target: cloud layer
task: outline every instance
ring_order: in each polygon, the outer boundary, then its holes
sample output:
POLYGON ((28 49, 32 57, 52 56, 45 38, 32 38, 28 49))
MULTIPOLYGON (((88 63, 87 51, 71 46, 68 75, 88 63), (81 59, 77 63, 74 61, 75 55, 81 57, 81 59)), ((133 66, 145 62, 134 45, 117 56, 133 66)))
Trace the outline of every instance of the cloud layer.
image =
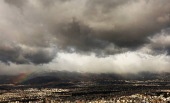
POLYGON ((109 56, 130 52, 134 53, 137 52, 141 52, 145 54, 154 56, 165 55, 169 56, 170 52, 170 41, 169 37, 170 31, 169 29, 170 25, 170 4, 169 0, 100 0, 23 0, 0 0, 0 61, 6 64, 14 63, 17 64, 44 64, 52 62, 56 57, 57 53, 80 53, 81 55, 92 54, 99 56, 100 58, 96 57, 99 59, 109 56))

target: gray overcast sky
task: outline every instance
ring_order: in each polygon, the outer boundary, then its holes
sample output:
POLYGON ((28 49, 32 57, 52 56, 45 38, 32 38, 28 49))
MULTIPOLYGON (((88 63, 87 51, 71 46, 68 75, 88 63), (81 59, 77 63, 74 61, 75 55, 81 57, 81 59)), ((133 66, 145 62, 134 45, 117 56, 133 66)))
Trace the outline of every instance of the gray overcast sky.
POLYGON ((38 70, 62 70, 90 72, 95 72, 99 73, 104 72, 130 72, 135 73, 141 71, 156 71, 154 72, 164 71, 169 72, 170 62, 170 0, 0 0, 0 73, 2 74, 15 73, 30 72, 38 70))

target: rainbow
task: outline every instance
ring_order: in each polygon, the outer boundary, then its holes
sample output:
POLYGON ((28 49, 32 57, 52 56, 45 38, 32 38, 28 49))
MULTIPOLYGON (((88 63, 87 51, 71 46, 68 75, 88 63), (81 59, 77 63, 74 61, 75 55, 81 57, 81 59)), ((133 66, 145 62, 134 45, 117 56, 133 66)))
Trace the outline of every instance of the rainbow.
POLYGON ((22 73, 18 75, 18 76, 13 79, 13 83, 16 84, 22 83, 24 81, 30 77, 33 72, 29 73, 22 73))

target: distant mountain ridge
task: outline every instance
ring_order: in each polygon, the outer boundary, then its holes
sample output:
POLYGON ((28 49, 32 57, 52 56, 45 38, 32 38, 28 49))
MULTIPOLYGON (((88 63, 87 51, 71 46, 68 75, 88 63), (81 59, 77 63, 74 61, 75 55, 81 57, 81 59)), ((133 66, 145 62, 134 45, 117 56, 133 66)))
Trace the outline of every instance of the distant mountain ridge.
MULTIPOLYGON (((29 84, 31 85, 42 84, 54 82, 60 82, 64 83, 73 82, 74 83, 83 81, 88 82, 86 81, 104 82, 106 80, 151 80, 155 79, 164 80, 169 80, 170 76, 170 73, 159 73, 143 72, 135 73, 137 74, 129 73, 120 74, 114 73, 102 73, 98 74, 92 73, 82 73, 78 72, 60 71, 44 71, 40 72, 35 72, 30 74, 28 78, 17 84, 29 84)), ((19 75, 0 75, 0 84, 12 84, 14 83, 14 79, 19 75)))

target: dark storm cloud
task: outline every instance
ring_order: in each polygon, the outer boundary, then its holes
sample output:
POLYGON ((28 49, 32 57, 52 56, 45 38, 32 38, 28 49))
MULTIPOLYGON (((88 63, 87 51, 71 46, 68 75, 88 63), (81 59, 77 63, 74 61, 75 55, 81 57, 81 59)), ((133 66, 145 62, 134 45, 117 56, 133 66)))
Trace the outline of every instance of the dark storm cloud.
POLYGON ((149 37, 150 42, 151 43, 147 44, 147 48, 151 49, 153 52, 153 54, 157 54, 166 53, 168 55, 170 55, 170 28, 165 29, 161 30, 162 31, 153 36, 149 37))
MULTIPOLYGON (((67 51, 70 47, 75 52, 91 53, 102 54, 106 55, 111 54, 120 53, 130 51, 134 51, 142 47, 146 44, 153 43, 148 37, 154 36, 155 34, 159 32, 163 29, 168 28, 170 23, 170 4, 169 0, 103 0, 5 0, 1 2, 0 7, 6 10, 6 12, 0 10, 2 15, 0 24, 2 25, 0 32, 0 36, 7 35, 4 37, 6 41, 1 41, 2 43, 8 41, 12 41, 16 42, 16 47, 10 46, 13 48, 7 49, 0 48, 1 61, 8 63, 8 61, 18 63, 33 63, 35 64, 48 63, 55 58, 55 50, 50 52, 46 48, 52 48, 51 45, 55 45, 61 51, 67 51), (29 47, 33 49, 37 52, 32 52, 30 53, 26 52, 29 47), (22 8, 22 13, 19 12, 19 9, 14 8, 10 5, 16 6, 18 8, 22 8), (26 46, 25 48, 18 46, 20 45, 26 46)), ((3 47, 7 47, 6 46, 2 44, 3 47)))
POLYGON ((25 3, 27 3, 28 0, 3 0, 6 2, 10 4, 11 5, 13 5, 19 8, 22 8, 23 7, 25 3))
POLYGON ((86 25, 80 22, 75 19, 72 20, 72 21, 68 23, 59 24, 56 26, 52 26, 54 27, 50 30, 52 33, 57 38, 59 38, 63 41, 59 42, 59 45, 63 46, 63 48, 65 48, 69 46, 74 47, 83 51, 89 51, 93 49, 103 48, 107 46, 108 44, 107 42, 99 40, 100 39, 95 38, 93 34, 92 33, 91 29, 86 25))
POLYGON ((22 61, 18 60, 18 58, 20 54, 20 48, 18 47, 13 47, 1 46, 0 49, 0 58, 1 62, 3 62, 7 64, 9 64, 9 61, 13 62, 17 63, 15 62, 19 63, 23 63, 26 61, 22 60, 20 60, 22 61))
POLYGON ((31 60, 29 61, 35 64, 42 64, 51 62, 55 57, 56 55, 57 54, 53 51, 51 52, 47 50, 41 49, 38 50, 38 51, 34 53, 29 53, 28 55, 28 53, 24 55, 26 59, 31 60))
POLYGON ((38 48, 40 49, 34 48, 35 49, 26 48, 24 49, 23 47, 14 45, 10 46, 5 45, 7 46, 5 46, 0 46, 0 61, 8 65, 9 65, 11 61, 12 62, 18 64, 27 64, 31 63, 36 64, 42 64, 51 62, 55 57, 56 53, 53 51, 46 49, 38 48))
POLYGON ((66 23, 62 23, 55 25, 57 26, 52 26, 52 28, 49 28, 51 32, 54 36, 55 37, 60 39, 62 41, 58 41, 57 44, 61 47, 59 48, 65 50, 63 51, 72 52, 78 52, 83 54, 87 54, 91 52, 95 52, 97 56, 106 56, 104 55, 119 53, 127 51, 125 48, 121 48, 116 46, 112 44, 106 40, 103 40, 97 37, 93 34, 93 30, 87 25, 79 21, 74 18, 72 18, 74 19, 70 21, 72 22, 66 23), (73 49, 75 50, 72 50, 73 49))
POLYGON ((87 16, 92 19, 94 21, 99 20, 96 22, 103 23, 109 23, 105 25, 107 26, 100 29, 94 30, 94 34, 99 38, 103 40, 105 40, 115 44, 120 47, 137 47, 143 44, 148 42, 148 40, 146 37, 153 35, 158 32, 162 29, 169 27, 170 19, 169 20, 170 6, 169 8, 170 2, 166 0, 161 1, 159 0, 152 1, 132 0, 119 0, 121 1, 114 0, 110 1, 110 0, 106 1, 100 0, 95 0, 91 1, 88 1, 87 6, 88 7, 89 7, 85 12, 86 14, 90 14, 87 16), (110 25, 108 24, 111 24, 112 28, 108 30, 107 29, 110 25))

